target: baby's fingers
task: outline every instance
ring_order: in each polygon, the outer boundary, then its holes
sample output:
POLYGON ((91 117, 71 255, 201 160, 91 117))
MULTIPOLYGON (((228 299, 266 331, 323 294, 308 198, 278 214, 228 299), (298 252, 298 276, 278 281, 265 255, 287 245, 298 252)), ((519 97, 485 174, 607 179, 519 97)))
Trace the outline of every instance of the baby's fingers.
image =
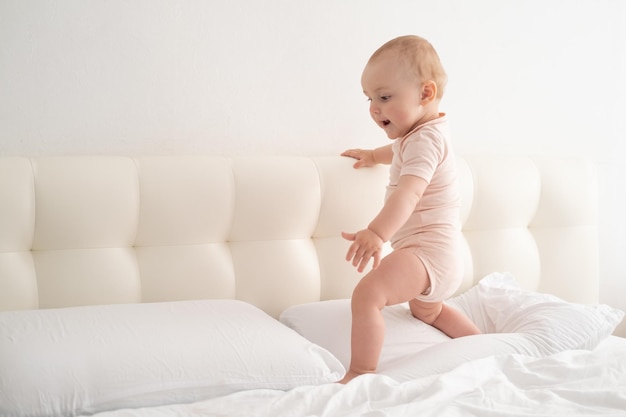
POLYGON ((341 156, 345 156, 355 158, 359 158, 362 151, 361 149, 349 149, 341 153, 341 156))
POLYGON ((353 243, 349 248, 346 255, 346 261, 349 261, 353 259, 354 257, 356 260, 357 253, 359 246, 357 243, 353 243))
POLYGON ((353 165, 353 167, 357 169, 362 167, 364 166, 368 166, 368 164, 364 157, 366 151, 365 151, 361 149, 350 149, 345 151, 340 155, 343 156, 350 157, 357 160, 353 165))
POLYGON ((381 258, 380 251, 376 251, 373 256, 374 256, 373 266, 372 269, 377 269, 380 264, 381 260, 381 258))
POLYGON ((356 233, 353 233, 341 232, 342 237, 347 240, 352 241, 354 241, 356 238, 356 233))
MULTIPOLYGON (((380 261, 380 258, 377 250, 370 250, 363 253, 360 259, 360 262, 358 266, 358 271, 362 273, 365 269, 370 259, 373 257, 374 259, 373 269, 377 268, 380 261)), ((356 262, 355 265, 356 267, 356 262)))

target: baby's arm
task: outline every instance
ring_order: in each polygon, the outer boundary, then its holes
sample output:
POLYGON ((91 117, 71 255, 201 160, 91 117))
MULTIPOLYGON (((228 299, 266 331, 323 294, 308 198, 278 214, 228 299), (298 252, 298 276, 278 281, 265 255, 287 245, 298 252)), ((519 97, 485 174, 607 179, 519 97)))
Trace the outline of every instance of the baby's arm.
POLYGON ((384 241, 388 241, 393 235, 410 217, 428 185, 427 181, 420 177, 409 175, 402 175, 399 179, 396 189, 390 194, 378 215, 373 219, 367 228, 374 232, 384 241))
POLYGON ((358 161, 352 166, 357 169, 363 167, 370 167, 379 164, 391 164, 392 158, 393 157, 392 144, 386 146, 377 148, 372 150, 354 149, 347 150, 342 153, 341 156, 345 156, 352 157, 358 161))
POLYGON ((380 262, 383 243, 389 240, 398 229, 407 221, 417 204, 428 184, 424 179, 410 175, 402 175, 399 180, 397 187, 389 197, 381 210, 367 228, 356 233, 342 233, 343 238, 353 241, 346 255, 346 260, 351 261, 354 266, 358 268, 359 272, 363 271, 370 258, 374 258, 373 269, 377 268, 380 262))

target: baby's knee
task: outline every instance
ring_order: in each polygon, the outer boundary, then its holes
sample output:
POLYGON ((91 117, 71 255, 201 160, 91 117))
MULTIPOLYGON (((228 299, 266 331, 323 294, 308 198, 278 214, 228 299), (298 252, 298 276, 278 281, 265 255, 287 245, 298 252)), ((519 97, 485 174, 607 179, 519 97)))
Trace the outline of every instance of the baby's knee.
POLYGON ((355 288, 352 295, 352 308, 367 307, 375 306, 379 308, 384 307, 385 303, 384 299, 381 295, 381 293, 373 283, 363 279, 355 288))
POLYGON ((409 302, 409 306, 412 314, 414 317, 427 324, 432 325, 437 319, 441 313, 443 307, 443 303, 425 303, 415 299, 414 299, 409 302))

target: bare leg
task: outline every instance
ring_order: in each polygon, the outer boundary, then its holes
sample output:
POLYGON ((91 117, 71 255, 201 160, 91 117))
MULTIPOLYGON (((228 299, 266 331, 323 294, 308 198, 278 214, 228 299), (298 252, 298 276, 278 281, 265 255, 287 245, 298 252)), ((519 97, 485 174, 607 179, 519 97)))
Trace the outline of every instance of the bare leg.
POLYGON ((424 291, 430 284, 426 270, 420 260, 410 250, 401 250, 393 252, 385 258, 377 269, 370 272, 362 279, 355 289, 352 298, 351 362, 349 371, 340 382, 345 384, 360 374, 375 372, 384 340, 384 321, 380 310, 388 305, 392 305, 408 301, 424 291))
POLYGON ((465 315, 461 312, 449 306, 442 303, 427 303, 414 299, 408 302, 413 316, 434 327, 440 330, 451 338, 461 337, 471 335, 480 334, 481 332, 473 322, 465 315))

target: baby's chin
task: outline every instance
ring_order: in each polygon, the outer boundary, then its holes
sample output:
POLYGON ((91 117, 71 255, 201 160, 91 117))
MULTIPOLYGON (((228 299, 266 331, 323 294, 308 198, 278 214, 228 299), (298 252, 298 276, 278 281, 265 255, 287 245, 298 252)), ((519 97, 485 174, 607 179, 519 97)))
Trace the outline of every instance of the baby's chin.
POLYGON ((387 137, 392 140, 396 139, 398 137, 396 133, 393 133, 396 131, 393 129, 388 129, 389 125, 382 127, 387 137))
POLYGON ((401 138, 405 136, 405 134, 398 135, 396 131, 394 131, 386 129, 385 132, 386 136, 391 140, 395 140, 401 138))

